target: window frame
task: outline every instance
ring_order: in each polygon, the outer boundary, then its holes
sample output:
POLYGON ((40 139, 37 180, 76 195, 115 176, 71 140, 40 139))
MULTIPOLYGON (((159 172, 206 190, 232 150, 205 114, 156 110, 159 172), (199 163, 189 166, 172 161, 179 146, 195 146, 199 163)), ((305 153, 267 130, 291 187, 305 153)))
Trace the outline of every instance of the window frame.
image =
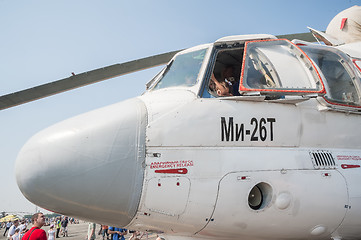
MULTIPOLYGON (((247 95, 247 93, 257 93, 265 95, 269 94, 274 95, 304 95, 313 94, 324 95, 326 92, 325 87, 319 72, 318 73, 318 69, 313 62, 306 53, 295 44, 290 41, 286 39, 268 39, 270 40, 265 40, 247 41, 245 44, 244 53, 241 72, 239 92, 243 95, 247 95), (309 90, 293 88, 289 89, 260 88, 247 88, 247 85, 244 84, 246 79, 245 78, 245 73, 246 69, 245 68, 249 45, 251 43, 258 43, 267 42, 265 43, 274 42, 286 42, 303 54, 301 55, 306 58, 308 62, 314 70, 316 74, 310 74, 317 76, 317 79, 313 79, 315 82, 315 84, 320 83, 320 90, 309 90)), ((304 71, 309 71, 306 67, 304 71)), ((277 75, 277 70, 275 74, 277 75)), ((281 83, 283 81, 280 79, 281 83)))
MULTIPOLYGON (((329 82, 327 78, 317 64, 316 65, 321 73, 324 79, 326 86, 326 93, 323 97, 324 104, 329 107, 336 109, 344 110, 357 109, 359 112, 361 108, 361 82, 360 75, 357 71, 361 71, 358 66, 354 61, 354 59, 352 59, 346 54, 342 51, 336 48, 327 46, 319 45, 305 45, 301 47, 307 47, 311 49, 318 49, 330 52, 339 56, 342 61, 340 63, 343 67, 349 76, 356 92, 359 100, 358 104, 347 104, 347 102, 340 102, 336 99, 332 99, 332 93, 331 88, 329 82), (330 95, 330 97, 327 96, 330 95)), ((360 58, 356 60, 361 61, 360 58)))

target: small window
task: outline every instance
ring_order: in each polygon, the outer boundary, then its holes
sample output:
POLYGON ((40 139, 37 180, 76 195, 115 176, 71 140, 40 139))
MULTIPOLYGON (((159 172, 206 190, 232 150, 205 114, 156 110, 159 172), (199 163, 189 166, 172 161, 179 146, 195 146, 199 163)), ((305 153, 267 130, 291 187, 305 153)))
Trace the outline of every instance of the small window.
POLYGON ((246 43, 244 63, 242 69, 240 92, 245 94, 249 91, 254 91, 274 94, 278 92, 283 95, 286 94, 324 93, 324 87, 316 68, 308 57, 298 47, 287 40, 268 40, 266 41, 254 41, 246 43))
POLYGON ((203 49, 201 50, 195 51, 182 54, 177 56, 174 60, 170 62, 159 77, 160 78, 153 89, 159 89, 178 86, 190 87, 196 84, 200 68, 201 68, 205 55, 207 49, 203 49))
POLYGON ((356 70, 352 64, 344 54, 338 50, 333 48, 320 46, 315 47, 307 46, 300 47, 305 51, 320 69, 325 79, 325 83, 327 90, 327 94, 324 96, 327 101, 335 104, 339 104, 349 106, 353 106, 360 105, 360 96, 357 89, 355 85, 356 81, 360 81, 355 72, 356 70))

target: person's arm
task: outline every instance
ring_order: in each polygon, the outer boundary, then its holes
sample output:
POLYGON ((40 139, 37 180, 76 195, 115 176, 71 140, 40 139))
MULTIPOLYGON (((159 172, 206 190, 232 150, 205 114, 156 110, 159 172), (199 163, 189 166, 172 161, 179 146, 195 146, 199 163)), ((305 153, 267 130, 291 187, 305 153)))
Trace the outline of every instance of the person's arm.
POLYGON ((128 231, 127 229, 122 229, 121 233, 120 231, 119 234, 125 236, 123 235, 127 235, 128 231))
POLYGON ((113 227, 109 227, 108 229, 108 233, 111 234, 118 233, 112 229, 115 229, 113 227))
MULTIPOLYGON (((143 232, 142 232, 140 237, 139 238, 139 239, 143 239, 141 238, 147 233, 143 232)), ((147 239, 148 239, 148 238, 147 237, 147 239)))
POLYGON ((122 232, 118 231, 110 230, 115 228, 111 227, 109 228, 108 229, 108 233, 111 234, 117 234, 122 235, 122 232))

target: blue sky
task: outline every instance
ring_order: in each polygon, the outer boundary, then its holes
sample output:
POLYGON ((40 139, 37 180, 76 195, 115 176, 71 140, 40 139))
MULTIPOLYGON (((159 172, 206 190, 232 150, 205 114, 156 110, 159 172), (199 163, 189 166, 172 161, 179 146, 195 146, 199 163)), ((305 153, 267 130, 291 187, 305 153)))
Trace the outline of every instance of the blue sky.
MULTIPOLYGON (((277 35, 282 34, 306 32, 308 26, 321 30, 325 30, 330 20, 339 12, 361 2, 353 0, 320 0, 288 1, 284 0, 220 1, 209 0, 205 1, 184 0, 180 1, 160 0, 148 1, 144 0, 124 1, 64 0, 60 1, 38 0, 28 1, 0 0, 0 95, 10 93, 70 76, 71 72, 80 73, 113 64, 215 41, 219 38, 230 35, 265 33, 277 35)), ((34 134, 50 125, 75 115, 110 104, 140 95, 145 89, 145 84, 160 68, 153 69, 131 74, 9 109, 0 111, 0 161, 1 165, 0 180, 2 186, 0 206, 0 211, 16 211, 33 212, 36 207, 24 198, 17 187, 14 172, 15 159, 22 146, 34 134)))

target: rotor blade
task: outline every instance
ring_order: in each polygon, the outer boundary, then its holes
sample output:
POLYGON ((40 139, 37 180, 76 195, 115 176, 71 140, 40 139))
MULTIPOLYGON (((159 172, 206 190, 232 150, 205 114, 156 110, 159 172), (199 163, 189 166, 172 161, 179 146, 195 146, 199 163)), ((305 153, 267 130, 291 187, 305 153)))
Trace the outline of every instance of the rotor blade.
MULTIPOLYGON (((127 74, 165 64, 177 53, 182 50, 177 50, 170 52, 152 56, 136 60, 97 69, 79 74, 73 75, 73 76, 31 88, 5 95, 0 96, 0 110, 12 107, 46 97, 60 93, 105 80, 127 74)), ((278 35, 277 38, 285 38, 290 40, 297 39, 312 42, 316 41, 311 33, 299 33, 297 34, 278 35)))
POLYGON ((143 70, 165 64, 178 52, 182 50, 178 50, 162 54, 156 55, 119 64, 117 64, 74 75, 68 78, 66 78, 24 90, 1 96, 0 97, 0 110, 12 107, 32 101, 43 98, 87 85, 112 78, 138 71, 143 70))
POLYGON ((310 42, 315 42, 316 40, 310 31, 306 33, 300 33, 292 34, 280 35, 276 36, 277 38, 282 39, 286 39, 291 40, 296 39, 305 41, 310 42))

